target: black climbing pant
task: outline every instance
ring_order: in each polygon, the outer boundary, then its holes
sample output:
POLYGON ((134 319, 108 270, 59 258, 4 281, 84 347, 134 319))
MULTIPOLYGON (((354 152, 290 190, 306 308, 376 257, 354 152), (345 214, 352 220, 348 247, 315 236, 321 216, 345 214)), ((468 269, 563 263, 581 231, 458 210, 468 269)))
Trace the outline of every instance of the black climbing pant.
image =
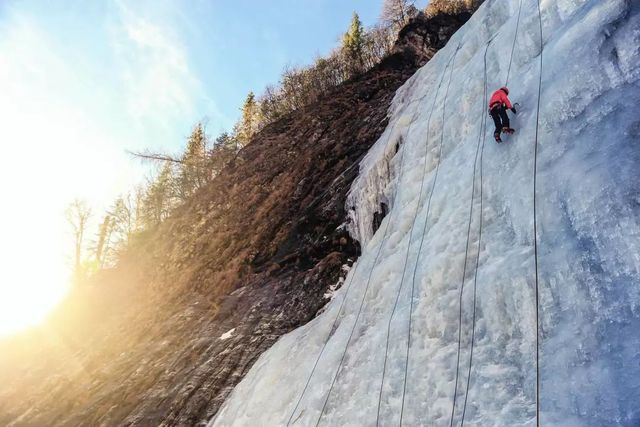
POLYGON ((510 124, 506 109, 504 106, 499 106, 490 110, 490 114, 494 122, 495 126, 495 130, 494 134, 499 136, 503 128, 509 128, 510 124))

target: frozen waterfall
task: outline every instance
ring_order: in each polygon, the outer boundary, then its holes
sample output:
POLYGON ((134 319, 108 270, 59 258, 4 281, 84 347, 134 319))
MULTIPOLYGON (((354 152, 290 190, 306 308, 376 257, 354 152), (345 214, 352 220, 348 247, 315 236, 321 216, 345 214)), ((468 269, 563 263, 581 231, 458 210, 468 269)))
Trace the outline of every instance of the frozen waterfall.
POLYGON ((283 337, 258 360, 212 421, 214 426, 372 426, 446 426, 464 423, 470 426, 536 426, 536 397, 540 402, 540 424, 547 426, 640 426, 640 2, 633 0, 540 0, 543 47, 540 43, 539 0, 487 0, 469 21, 431 61, 406 82, 394 98, 388 128, 363 161, 348 200, 355 208, 353 234, 363 242, 363 253, 325 311, 314 320, 283 337), (491 118, 487 119, 485 84, 489 93, 505 84, 509 71, 510 98, 521 106, 512 123, 517 132, 498 145, 493 140, 491 118), (536 203, 539 285, 539 323, 536 319, 533 183, 535 146, 538 150, 536 203), (371 235, 371 218, 382 199, 392 208, 379 229, 371 235), (536 333, 540 336, 538 364, 536 358, 536 333), (539 122, 537 115, 539 82, 541 89, 539 122), (536 393, 537 366, 541 392, 536 393))

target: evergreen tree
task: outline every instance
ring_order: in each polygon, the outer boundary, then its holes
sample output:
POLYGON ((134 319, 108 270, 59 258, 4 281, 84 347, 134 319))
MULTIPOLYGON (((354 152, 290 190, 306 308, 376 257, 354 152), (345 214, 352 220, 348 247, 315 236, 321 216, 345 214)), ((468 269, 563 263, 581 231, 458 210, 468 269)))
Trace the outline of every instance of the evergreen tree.
POLYGON ((173 168, 171 162, 165 162, 158 176, 150 182, 143 200, 143 207, 142 212, 144 225, 148 228, 152 227, 160 223, 168 216, 170 211, 173 206, 173 168))
POLYGON ((183 156, 176 185, 177 185, 176 191, 179 198, 184 201, 198 188, 208 181, 208 177, 209 173, 206 167, 207 138, 202 123, 197 123, 192 132, 189 138, 185 152, 183 156))
POLYGON ((241 145, 243 146, 249 143, 251 139, 258 130, 259 116, 260 111, 254 93, 250 92, 247 96, 242 108, 242 118, 239 127, 238 138, 241 145))
POLYGON ((228 132, 224 132, 218 136, 215 141, 214 147, 218 149, 225 152, 234 153, 238 151, 239 147, 239 143, 237 139, 232 134, 231 136, 228 132))
POLYGON ((226 132, 224 132, 217 137, 212 148, 209 153, 208 158, 209 167, 213 175, 215 175, 221 171, 235 156, 239 148, 239 142, 237 137, 226 132))
POLYGON ((352 75, 356 74, 363 71, 363 57, 365 45, 365 32, 361 21, 357 13, 354 12, 349 30, 344 34, 342 46, 352 75))

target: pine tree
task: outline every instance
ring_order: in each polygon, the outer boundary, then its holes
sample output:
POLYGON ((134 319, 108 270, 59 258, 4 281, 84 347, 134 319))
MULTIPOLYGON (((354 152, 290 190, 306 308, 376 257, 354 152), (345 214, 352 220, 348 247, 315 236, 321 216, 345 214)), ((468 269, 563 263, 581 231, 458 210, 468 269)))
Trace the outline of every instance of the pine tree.
POLYGON ((216 138, 214 146, 218 150, 234 154, 239 150, 239 144, 237 138, 227 132, 223 132, 216 138))
POLYGON ((238 138, 241 145, 243 146, 249 143, 252 137, 254 136, 258 129, 260 109, 253 92, 250 92, 247 96, 242 108, 242 118, 239 127, 238 138))
POLYGON ((219 173, 235 156, 239 148, 239 142, 237 137, 226 132, 222 132, 216 139, 211 150, 208 152, 208 167, 211 171, 213 176, 219 173))
POLYGON ((352 75, 359 73, 363 70, 363 56, 365 45, 365 32, 361 21, 357 13, 354 12, 349 30, 344 34, 342 46, 346 56, 349 67, 352 75))
POLYGON ((194 127, 187 143, 187 147, 183 156, 178 176, 176 192, 179 198, 184 201, 198 188, 208 181, 208 172, 206 167, 207 137, 202 123, 197 123, 194 127))
POLYGON ((174 195, 173 190, 173 168, 171 162, 165 162, 158 176, 150 182, 143 200, 143 207, 142 212, 144 225, 148 228, 152 227, 160 223, 168 216, 170 211, 173 206, 174 195))

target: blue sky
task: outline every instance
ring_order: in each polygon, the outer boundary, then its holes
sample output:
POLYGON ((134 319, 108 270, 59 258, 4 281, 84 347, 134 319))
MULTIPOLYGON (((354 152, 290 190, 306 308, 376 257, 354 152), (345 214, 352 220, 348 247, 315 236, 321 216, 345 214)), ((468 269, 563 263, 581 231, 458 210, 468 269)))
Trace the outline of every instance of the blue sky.
POLYGON ((260 93, 267 83, 276 83, 285 64, 309 64, 317 54, 328 53, 348 26, 352 12, 357 10, 366 26, 377 21, 382 0, 207 0, 109 0, 95 1, 73 0, 8 0, 0 2, 0 55, 14 72, 12 81, 3 81, 0 87, 17 84, 30 88, 39 100, 52 105, 64 103, 87 114, 90 121, 108 129, 116 146, 178 149, 196 120, 207 118, 209 131, 213 135, 231 127, 237 118, 242 101, 249 91, 260 93))
MULTIPOLYGON (((0 171, 0 188, 5 208, 0 210, 0 257, 6 264, 4 280, 0 281, 0 314, 20 307, 19 299, 33 301, 34 292, 40 295, 44 306, 60 296, 68 274, 68 257, 71 251, 70 234, 64 218, 64 209, 74 197, 84 198, 92 205, 96 222, 116 195, 127 191, 143 179, 148 169, 129 157, 124 150, 150 149, 178 153, 196 120, 207 119, 209 133, 215 137, 221 130, 230 129, 249 90, 259 94, 267 83, 277 83, 281 69, 287 64, 302 65, 310 63, 316 55, 329 52, 347 28, 354 10, 358 12, 366 26, 376 22, 383 0, 129 0, 0 0, 0 136, 4 161, 0 171)), ((427 0, 416 3, 423 8, 427 0)))

